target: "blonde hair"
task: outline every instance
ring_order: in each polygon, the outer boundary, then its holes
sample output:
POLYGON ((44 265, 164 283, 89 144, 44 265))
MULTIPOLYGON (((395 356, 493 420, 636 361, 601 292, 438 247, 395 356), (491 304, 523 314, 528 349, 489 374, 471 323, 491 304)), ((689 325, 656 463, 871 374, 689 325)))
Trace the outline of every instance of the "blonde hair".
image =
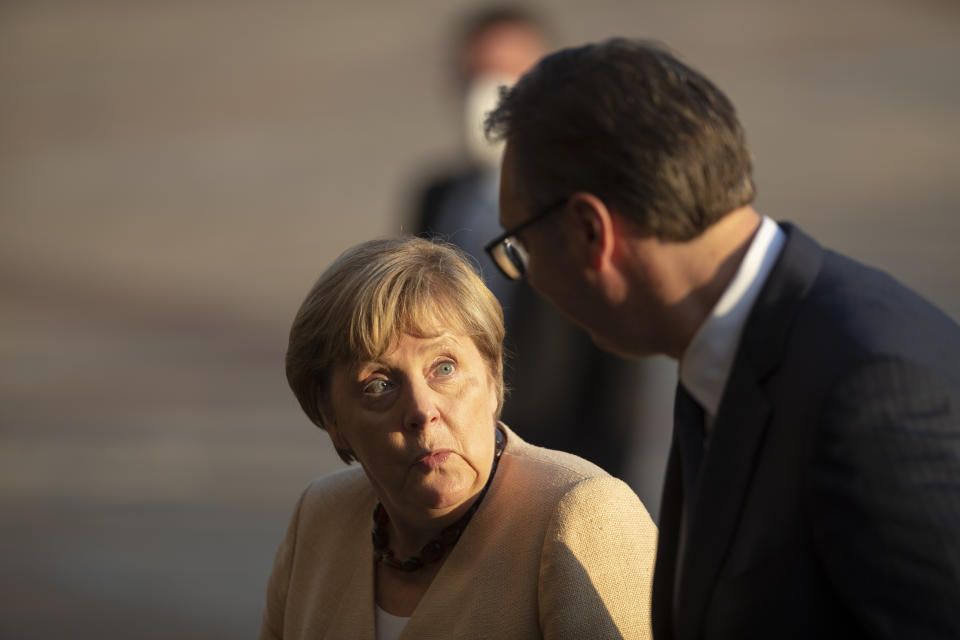
MULTIPOLYGON (((502 343, 504 336, 503 314, 500 305, 464 254, 454 246, 418 238, 408 237, 368 241, 345 251, 324 272, 305 298, 293 322, 286 357, 286 373, 289 384, 304 411, 314 424, 326 430, 321 410, 334 368, 347 364, 375 359, 386 353, 403 333, 432 338, 443 328, 469 336, 488 365, 498 395, 497 418, 502 408, 504 395, 502 343)), ((337 449, 347 464, 353 459, 352 453, 337 449)))

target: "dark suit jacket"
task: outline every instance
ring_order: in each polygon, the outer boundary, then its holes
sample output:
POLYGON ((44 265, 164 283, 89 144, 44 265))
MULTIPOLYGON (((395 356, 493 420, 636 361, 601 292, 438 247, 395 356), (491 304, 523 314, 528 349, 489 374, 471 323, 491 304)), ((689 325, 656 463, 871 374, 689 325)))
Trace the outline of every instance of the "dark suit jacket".
POLYGON ((887 275, 824 249, 795 227, 782 225, 789 238, 751 313, 709 439, 693 503, 674 613, 675 574, 682 494, 678 448, 671 450, 664 493, 653 605, 656 638, 960 638, 960 328, 944 314, 887 275))

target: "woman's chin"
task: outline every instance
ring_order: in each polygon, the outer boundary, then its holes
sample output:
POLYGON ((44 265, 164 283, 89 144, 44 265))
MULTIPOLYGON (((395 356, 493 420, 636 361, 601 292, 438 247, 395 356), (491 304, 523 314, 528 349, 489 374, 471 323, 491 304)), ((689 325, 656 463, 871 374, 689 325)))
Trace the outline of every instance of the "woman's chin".
POLYGON ((472 483, 459 475, 455 475, 438 472, 432 472, 419 479, 418 486, 410 493, 416 496, 417 502, 427 509, 433 511, 441 510, 446 511, 454 509, 472 496, 472 483))

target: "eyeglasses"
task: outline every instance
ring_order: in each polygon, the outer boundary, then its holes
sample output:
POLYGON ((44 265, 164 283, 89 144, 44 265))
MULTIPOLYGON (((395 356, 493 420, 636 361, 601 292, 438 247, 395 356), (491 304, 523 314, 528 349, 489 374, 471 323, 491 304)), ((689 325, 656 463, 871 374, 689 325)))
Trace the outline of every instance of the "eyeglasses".
POLYGON ((514 281, 520 280, 526 272, 529 258, 528 253, 522 242, 516 237, 517 233, 544 218, 549 214, 560 209, 570 197, 567 196, 543 209, 523 222, 507 230, 487 244, 484 249, 505 277, 514 281))

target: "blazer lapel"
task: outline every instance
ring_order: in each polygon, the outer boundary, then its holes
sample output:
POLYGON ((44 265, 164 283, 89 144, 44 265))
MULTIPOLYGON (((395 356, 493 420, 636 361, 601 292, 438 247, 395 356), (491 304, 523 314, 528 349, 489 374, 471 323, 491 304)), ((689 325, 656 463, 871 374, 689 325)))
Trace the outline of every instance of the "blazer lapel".
MULTIPOLYGON (((776 369, 782 356, 794 316, 818 273, 822 262, 822 249, 810 238, 790 225, 782 225, 787 235, 787 242, 748 319, 706 450, 698 483, 698 494, 689 525, 680 579, 676 637, 699 638, 711 594, 734 536, 743 504, 755 467, 755 460, 773 409, 764 393, 763 384, 776 369)), ((660 558, 658 553, 658 580, 660 558)))

